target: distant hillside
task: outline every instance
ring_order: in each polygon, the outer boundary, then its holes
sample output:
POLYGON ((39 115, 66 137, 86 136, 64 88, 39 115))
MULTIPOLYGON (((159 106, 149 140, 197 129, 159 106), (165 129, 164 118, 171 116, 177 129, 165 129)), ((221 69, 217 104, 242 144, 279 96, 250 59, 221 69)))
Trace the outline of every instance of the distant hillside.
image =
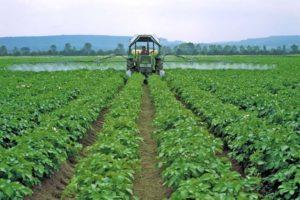
MULTIPOLYGON (((98 49, 107 50, 111 50, 116 48, 117 44, 122 43, 126 48, 128 45, 128 43, 131 37, 129 36, 119 36, 97 35, 61 35, 57 36, 39 36, 17 37, 0 37, 0 45, 5 45, 10 52, 14 47, 20 48, 25 47, 29 47, 33 51, 41 50, 42 51, 48 50, 51 45, 53 44, 57 46, 58 50, 63 50, 65 43, 69 43, 77 49, 81 49, 86 42, 92 43, 93 49, 98 50, 98 49)), ((165 39, 161 39, 161 44, 168 46, 174 46, 180 43, 180 41, 169 41, 165 39)))
MULTIPOLYGON (((69 43, 77 49, 81 49, 86 42, 90 42, 95 50, 101 49, 104 50, 110 50, 115 49, 118 43, 122 43, 127 48, 131 36, 119 36, 97 35, 61 35, 57 36, 39 36, 17 37, 0 37, 0 46, 5 45, 10 52, 15 47, 19 48, 25 47, 29 47, 31 51, 37 51, 39 50, 44 51, 49 50, 49 48, 52 44, 56 45, 58 50, 63 50, 65 43, 69 43)), ((256 45, 261 46, 265 45, 268 48, 274 48, 285 45, 288 47, 294 44, 300 46, 300 35, 293 36, 272 36, 264 38, 260 38, 248 39, 239 41, 235 41, 215 43, 213 44, 230 45, 235 45, 239 46, 241 45, 248 46, 246 45, 254 46, 256 45)), ((161 42, 163 45, 173 47, 183 42, 181 41, 169 41, 166 39, 161 38, 161 42)))
POLYGON ((288 47, 294 44, 300 46, 300 35, 293 35, 289 36, 272 36, 264 38, 258 38, 248 39, 239 41, 223 42, 218 44, 231 45, 245 45, 256 46, 254 45, 260 46, 264 46, 264 45, 269 48, 276 48, 276 47, 285 45, 288 47))

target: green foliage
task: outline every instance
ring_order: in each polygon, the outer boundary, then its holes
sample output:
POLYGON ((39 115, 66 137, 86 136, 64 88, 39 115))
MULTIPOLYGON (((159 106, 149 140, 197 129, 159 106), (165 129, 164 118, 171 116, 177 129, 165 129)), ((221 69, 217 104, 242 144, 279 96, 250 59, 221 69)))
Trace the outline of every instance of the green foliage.
POLYGON ((167 79, 170 86, 191 109, 208 123, 210 128, 216 135, 220 136, 227 145, 231 151, 230 155, 246 168, 248 174, 261 176, 263 183, 260 190, 265 193, 267 198, 293 199, 299 195, 299 163, 300 159, 299 155, 300 143, 298 134, 299 124, 299 109, 295 107, 298 103, 299 90, 297 91, 298 70, 295 67, 294 71, 284 72, 282 68, 265 72, 223 71, 210 71, 202 72, 193 70, 177 71, 169 71, 167 79))
MULTIPOLYGON (((185 74, 189 77, 191 84, 198 88, 209 92, 215 95, 224 102, 233 104, 244 110, 251 111, 255 111, 259 118, 265 118, 269 124, 277 124, 283 126, 289 126, 295 130, 299 129, 299 121, 298 117, 299 113, 299 109, 297 109, 300 105, 298 99, 300 98, 298 81, 300 75, 297 70, 285 71, 270 70, 262 71, 240 71, 236 72, 231 70, 220 73, 219 71, 207 71, 204 73, 200 71, 191 70, 185 74), (274 81, 274 76, 276 77, 276 81, 274 81)), ((172 71, 173 78, 177 80, 178 71, 172 71)))
MULTIPOLYGON (((14 145, 6 145, 7 140, 1 140, 4 142, 0 154, 0 178, 22 184, 27 187, 39 184, 41 179, 59 169, 61 164, 69 157, 77 153, 81 146, 78 142, 84 135, 92 122, 96 119, 100 111, 108 105, 117 90, 123 83, 120 74, 112 71, 100 71, 96 72, 86 71, 78 71, 71 73, 24 73, 20 74, 21 81, 26 75, 28 79, 27 85, 32 82, 32 85, 38 84, 38 82, 47 84, 48 79, 50 83, 51 97, 55 99, 61 96, 67 99, 65 103, 54 107, 42 100, 47 100, 49 91, 41 89, 32 90, 34 97, 27 96, 23 96, 24 100, 18 97, 18 89, 15 93, 9 90, 3 90, 8 92, 4 93, 6 97, 15 94, 15 98, 12 104, 6 103, 7 109, 11 107, 18 109, 18 106, 13 103, 24 105, 23 109, 24 113, 17 111, 20 115, 18 119, 22 118, 27 119, 28 115, 23 115, 28 110, 35 110, 38 117, 38 123, 33 124, 29 121, 30 128, 24 127, 20 127, 22 135, 8 132, 4 130, 6 135, 9 135, 14 145), (41 102, 46 107, 50 107, 50 110, 47 109, 42 112, 38 112, 41 102), (43 78, 49 78, 42 81, 38 78, 40 74, 43 78), (58 86, 51 80, 55 78, 58 86), (47 98, 34 98, 37 97, 44 97, 44 93, 47 98), (65 78, 75 81, 69 82, 65 78), (59 87, 66 88, 60 90, 59 87), (78 84, 80 78, 81 84, 78 84)), ((4 79, 8 84, 0 87, 8 89, 15 87, 17 79, 4 79)), ((14 117, 13 113, 4 112, 0 117, 6 117, 8 114, 14 117)), ((18 191, 17 185, 12 183, 12 189, 18 191)), ((17 195, 26 195, 30 193, 21 192, 17 195)), ((7 195, 3 197, 10 199, 7 195)))
MULTIPOLYGON (((163 51, 165 54, 182 55, 277 55, 296 54, 300 53, 299 46, 295 44, 287 46, 285 45, 269 48, 264 45, 239 45, 209 44, 196 44, 189 42, 185 43, 181 43, 178 45, 173 47, 167 46, 163 46, 163 51)), ((79 55, 83 56, 98 55, 108 55, 113 54, 120 55, 124 55, 126 51, 123 44, 120 42, 114 50, 105 50, 99 49, 97 50, 92 48, 93 45, 90 43, 85 43, 81 49, 77 50, 75 46, 70 43, 65 43, 64 47, 62 51, 57 51, 56 45, 51 45, 47 51, 31 51, 30 47, 21 47, 20 50, 15 47, 11 53, 9 53, 5 45, 0 46, 0 56, 5 56, 9 55, 14 56, 34 56, 57 55, 74 56, 79 55)))
POLYGON ((6 56, 8 53, 8 51, 5 45, 1 45, 0 48, 0 56, 6 56))
POLYGON ((199 178, 193 178, 183 182, 178 189, 172 195, 172 199, 176 200, 187 199, 209 199, 213 200, 218 199, 218 200, 229 199, 236 199, 243 200, 254 199, 258 199, 258 195, 254 193, 252 194, 248 192, 241 192, 241 186, 244 188, 251 188, 257 183, 255 179, 248 178, 242 181, 237 179, 233 179, 233 177, 236 177, 236 174, 221 174, 221 175, 214 173, 206 173, 199 178))
POLYGON ((134 169, 134 160, 122 159, 117 159, 112 155, 100 153, 93 153, 86 158, 80 161, 80 162, 76 167, 76 174, 69 186, 68 186, 64 192, 64 198, 69 197, 76 197, 76 199, 119 199, 117 198, 129 199, 133 195, 132 188, 132 184, 134 169))
MULTIPOLYGON (((162 174, 165 184, 173 188, 172 199, 255 199, 259 197, 256 193, 258 186, 266 199, 298 199, 300 185, 299 142, 299 67, 299 57, 282 57, 216 56, 206 57, 198 56, 194 59, 204 61, 247 62, 256 63, 277 64, 276 69, 264 71, 243 71, 239 70, 217 71, 173 70, 167 71, 167 83, 194 113, 190 112, 178 103, 164 82, 155 76, 150 78, 151 93, 156 107, 155 125, 157 129, 154 136, 158 144, 159 165, 163 170, 162 174), (243 166, 249 176, 245 179, 231 169, 230 162, 226 159, 215 155, 222 150, 223 142, 230 148, 230 155, 243 166), (209 125, 209 129, 223 140, 213 137, 195 115, 199 116, 209 125), (261 175, 261 179, 254 178, 261 175)), ((136 120, 140 111, 141 88, 142 76, 132 77, 125 88, 112 103, 112 98, 123 83, 120 73, 113 71, 77 71, 42 73, 24 72, 15 72, 0 70, 0 107, 0 199, 21 199, 31 194, 31 187, 39 183, 46 176, 50 176, 69 157, 77 153, 81 146, 78 142, 98 115, 99 111, 111 103, 111 109, 105 120, 105 124, 94 145, 87 149, 87 156, 78 164, 74 178, 64 193, 64 197, 75 197, 79 199, 106 199, 117 198, 132 199, 133 172, 139 168, 138 150, 141 139, 138 135, 136 120)), ((95 57, 5 57, 0 59, 1 67, 17 63, 81 61, 93 62, 95 57)))
POLYGON ((209 134, 205 127, 200 124, 192 112, 183 107, 176 99, 167 86, 159 77, 151 76, 149 82, 150 88, 156 110, 155 123, 157 131, 153 134, 158 143, 158 148, 160 161, 159 166, 163 169, 162 173, 165 185, 174 189, 171 199, 205 199, 206 196, 209 199, 238 199, 240 196, 248 199, 256 199, 260 196, 256 192, 260 180, 256 178, 250 178, 244 179, 236 172, 231 170, 231 165, 229 161, 216 156, 217 153, 222 151, 222 142, 218 139, 209 134))
POLYGON ((32 193, 30 189, 25 187, 21 184, 17 182, 12 182, 8 180, 2 179, 0 179, 0 199, 3 200, 19 200, 23 199, 23 197, 31 194, 32 193))
POLYGON ((138 135, 138 130, 136 122, 141 109, 142 88, 143 76, 139 74, 131 77, 125 87, 111 103, 110 111, 105 117, 105 121, 101 132, 98 133, 97 140, 95 144, 88 148, 87 153, 88 156, 80 161, 76 166, 76 170, 75 175, 63 193, 63 198, 90 199, 132 199, 133 195, 133 175, 139 166, 139 153, 138 149, 141 139, 138 135))

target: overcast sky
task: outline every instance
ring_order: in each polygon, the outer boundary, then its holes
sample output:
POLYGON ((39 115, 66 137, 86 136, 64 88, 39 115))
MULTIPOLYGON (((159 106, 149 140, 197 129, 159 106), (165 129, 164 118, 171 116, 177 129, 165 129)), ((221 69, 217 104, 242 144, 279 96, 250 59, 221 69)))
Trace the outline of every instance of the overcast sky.
POLYGON ((263 37, 273 35, 300 35, 300 0, 0 0, 0 36, 20 36, 43 35, 77 34, 110 35, 133 35, 139 33, 149 33, 172 40, 180 40, 196 42, 209 42, 235 40, 257 37, 263 37))

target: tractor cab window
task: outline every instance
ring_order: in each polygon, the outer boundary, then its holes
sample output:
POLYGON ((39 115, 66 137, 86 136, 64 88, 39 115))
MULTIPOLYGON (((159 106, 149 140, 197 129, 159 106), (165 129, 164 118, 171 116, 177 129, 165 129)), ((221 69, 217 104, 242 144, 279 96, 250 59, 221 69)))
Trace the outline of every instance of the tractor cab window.
POLYGON ((158 46, 152 42, 136 42, 135 46, 134 44, 131 51, 133 53, 131 54, 140 55, 153 55, 158 53, 158 46))

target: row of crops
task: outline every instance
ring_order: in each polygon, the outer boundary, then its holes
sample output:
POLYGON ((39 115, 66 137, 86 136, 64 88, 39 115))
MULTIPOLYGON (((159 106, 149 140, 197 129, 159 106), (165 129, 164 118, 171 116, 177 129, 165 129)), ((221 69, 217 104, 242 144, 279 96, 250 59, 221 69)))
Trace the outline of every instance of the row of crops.
POLYGON ((65 160, 78 152, 81 146, 78 142, 84 135, 92 122, 97 118, 100 111, 108 105, 117 91, 123 84, 123 80, 120 73, 112 71, 73 71, 75 72, 47 73, 14 73, 12 76, 5 72, 1 72, 1 82, 7 82, 7 84, 1 85, 1 89, 6 97, 1 99, 0 130, 1 141, 0 152, 0 199, 22 199, 23 197, 32 193, 31 188, 35 185, 39 184, 44 177, 49 176, 60 167, 65 160))
POLYGON ((222 139, 227 147, 230 151, 230 156, 238 161, 243 167, 247 175, 261 177, 260 189, 260 193, 271 199, 277 198, 284 199, 293 199, 299 196, 300 172, 300 162, 299 111, 299 102, 297 102, 299 95, 299 82, 297 77, 293 76, 288 72, 285 77, 283 71, 255 72, 228 71, 226 72, 208 71, 204 72, 192 70, 178 71, 169 71, 169 75, 167 81, 170 87, 186 105, 190 109, 204 121, 208 124, 211 132, 222 139))
POLYGON ((111 102, 110 111, 105 117, 104 125, 100 133, 98 133, 97 141, 91 147, 87 149, 87 157, 83 159, 77 164, 75 174, 70 183, 64 191, 63 198, 90 199, 130 199, 133 195, 133 180, 134 174, 139 166, 139 144, 141 140, 137 126, 137 122, 141 109, 142 85, 144 78, 140 75, 132 77, 128 82, 123 91, 119 93, 117 97, 111 102))
MULTIPOLYGON (((56 110, 63 108, 71 103, 76 105, 92 94, 96 91, 101 84, 111 80, 106 78, 114 74, 113 79, 119 80, 120 76, 116 75, 112 72, 98 73, 94 74, 90 72, 86 73, 77 71, 78 72, 66 73, 65 72, 52 74, 44 73, 39 73, 34 75, 31 73, 15 73, 11 75, 7 72, 1 74, 1 82, 4 83, 0 87, 2 94, 0 98, 1 113, 0 114, 0 145, 5 148, 9 148, 17 145, 16 139, 25 133, 31 131, 41 124, 44 119, 50 113, 56 110)), ((107 87, 104 85, 103 90, 109 90, 111 86, 107 87)))
MULTIPOLYGON (((283 144, 284 140, 274 136, 286 133, 279 127, 271 129, 270 124, 261 120, 253 113, 239 109, 233 105, 224 103, 216 96, 194 87, 189 80, 187 74, 182 73, 180 78, 173 81, 171 73, 167 82, 163 82, 160 78, 154 76, 149 79, 149 86, 156 112, 154 122, 156 129, 153 135, 158 145, 159 166, 162 170, 162 176, 165 186, 172 189, 171 199, 259 199, 264 197, 271 199, 277 198, 292 199, 298 196, 298 153, 297 140, 295 136, 289 142, 295 141, 289 145, 283 144), (219 156, 223 149, 223 145, 228 145, 231 152, 230 156, 238 160, 245 169, 246 176, 242 177, 238 172, 233 169, 229 159, 225 156, 219 156), (186 103, 187 108, 178 100, 170 88, 186 103), (200 119, 206 123, 199 123, 200 119), (283 131, 274 133, 270 131, 283 131), (212 133, 221 138, 215 137, 212 133)), ((140 139, 136 122, 140 111, 141 91, 142 78, 137 76, 131 79, 125 88, 112 103, 111 110, 106 118, 103 130, 98 135, 97 142, 87 150, 88 157, 80 161, 76 167, 75 175, 64 193, 64 198, 91 199, 107 199, 113 198, 129 199, 133 198, 133 176, 140 164, 138 153, 140 139)), ((289 128, 281 126, 284 130, 289 128)))
MULTIPOLYGON (((262 118, 271 124, 276 124, 282 126, 288 126, 296 131, 300 131, 299 120, 299 109, 300 105, 299 101, 300 97, 299 88, 299 80, 300 73, 294 70, 292 71, 294 74, 281 71, 263 71, 265 72, 257 71, 250 72, 244 71, 226 71, 221 74, 217 71, 207 71, 204 73, 200 71, 191 70, 186 72, 191 84, 198 88, 209 92, 215 95, 225 103, 230 103, 235 105, 244 110, 255 112, 258 117, 262 118)), ((174 79, 181 78, 178 77, 180 70, 170 72, 174 79)))
MULTIPOLYGON (((281 59, 282 64, 289 66, 286 71, 281 65, 277 69, 262 71, 223 70, 211 71, 184 70, 180 69, 168 70, 165 80, 155 75, 148 78, 151 99, 155 109, 153 138, 156 142, 161 176, 165 187, 171 191, 169 198, 175 200, 190 199, 297 199, 300 195, 300 149, 299 126, 299 71, 295 64, 286 59, 281 59), (241 168, 240 172, 233 167, 235 160, 241 168)), ((121 72, 109 70, 105 71, 89 71, 83 70, 63 72, 10 72, 2 70, 0 74, 0 200, 21 199, 32 194, 33 187, 41 183, 43 179, 48 178, 68 159, 82 154, 75 166, 74 174, 62 194, 62 199, 137 199, 134 193, 134 176, 141 168, 140 145, 143 141, 138 128, 143 92, 143 76, 135 75, 128 80, 125 86, 121 72), (104 108, 109 108, 105 117, 103 126, 96 136, 96 141, 82 152, 82 146, 80 142, 100 113, 104 108)), ((256 58, 261 61, 266 58, 256 58)), ((232 59, 243 60, 237 57, 232 59)))
POLYGON ((178 101, 170 90, 165 82, 161 81, 159 77, 151 77, 149 84, 156 110, 155 123, 157 130, 154 135, 157 141, 160 161, 160 165, 163 169, 162 174, 165 184, 173 189, 172 199, 257 199, 259 195, 256 192, 256 186, 258 179, 254 177, 248 177, 243 179, 236 171, 231 170, 231 163, 225 158, 220 158, 215 154, 222 151, 222 141, 212 136, 207 130, 205 126, 198 123, 198 119, 191 111, 187 109, 178 101))

